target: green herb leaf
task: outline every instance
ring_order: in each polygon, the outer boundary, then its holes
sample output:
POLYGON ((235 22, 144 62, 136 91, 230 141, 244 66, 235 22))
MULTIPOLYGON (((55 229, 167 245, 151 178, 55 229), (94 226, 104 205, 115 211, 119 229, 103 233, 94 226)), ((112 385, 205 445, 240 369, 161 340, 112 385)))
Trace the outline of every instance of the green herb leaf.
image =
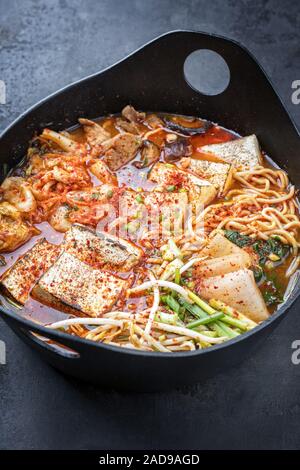
POLYGON ((243 247, 251 245, 253 242, 251 238, 245 235, 240 234, 238 231, 230 230, 225 230, 225 237, 230 241, 240 247, 243 247))
POLYGON ((280 241, 273 238, 271 238, 266 241, 256 241, 252 246, 254 251, 258 254, 259 258, 259 265, 264 266, 269 258, 269 254, 274 254, 279 257, 279 261, 282 261, 288 253, 289 253, 290 249, 288 245, 284 244, 280 241))
POLYGON ((258 283, 263 279, 264 273, 263 269, 259 266, 256 266, 252 269, 256 283, 258 283))

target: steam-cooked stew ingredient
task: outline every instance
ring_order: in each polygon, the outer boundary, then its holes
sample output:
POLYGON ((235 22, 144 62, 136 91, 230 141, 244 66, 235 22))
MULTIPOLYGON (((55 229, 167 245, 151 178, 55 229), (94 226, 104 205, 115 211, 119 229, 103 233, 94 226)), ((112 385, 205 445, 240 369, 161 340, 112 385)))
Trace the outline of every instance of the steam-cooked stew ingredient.
POLYGON ((171 352, 200 349, 232 339, 254 328, 269 317, 288 297, 299 273, 299 210, 296 191, 285 172, 277 167, 261 150, 256 135, 242 137, 211 122, 195 117, 139 112, 128 104, 121 113, 95 120, 80 117, 79 126, 68 131, 45 130, 33 139, 23 163, 10 171, 1 186, 0 215, 0 236, 2 301, 7 308, 18 309, 19 314, 53 329, 60 329, 85 339, 116 346, 148 351, 171 352))

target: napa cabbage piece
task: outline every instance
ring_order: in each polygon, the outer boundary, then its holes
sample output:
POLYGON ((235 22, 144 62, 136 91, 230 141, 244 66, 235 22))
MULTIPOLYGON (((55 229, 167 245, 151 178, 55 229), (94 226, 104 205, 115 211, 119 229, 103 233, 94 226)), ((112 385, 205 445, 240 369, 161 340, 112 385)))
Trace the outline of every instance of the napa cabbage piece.
POLYGON ((79 143, 72 139, 65 133, 59 133, 54 131, 50 129, 45 128, 40 136, 43 141, 48 141, 51 143, 56 145, 66 152, 74 152, 74 154, 76 154, 81 151, 84 151, 83 146, 79 143))
POLYGON ((229 255, 234 254, 239 254, 244 255, 245 251, 229 240, 220 232, 217 232, 214 237, 210 239, 208 245, 201 250, 201 256, 207 256, 215 258, 229 255))
POLYGON ((101 160, 97 160, 90 168, 91 173, 96 176, 97 179, 103 183, 106 184, 118 185, 118 181, 117 176, 110 172, 109 168, 108 167, 105 163, 105 162, 101 160))
POLYGON ((28 241, 33 235, 37 235, 41 232, 35 227, 30 225, 23 221, 21 212, 16 209, 14 205, 13 205, 5 201, 0 204, 0 252, 11 252, 13 251, 28 241))
POLYGON ((260 322, 267 319, 269 315, 268 311, 261 293, 255 282, 254 276, 252 271, 248 269, 243 269, 226 274, 205 278, 201 278, 198 284, 198 292, 203 298, 208 300, 213 299, 220 300, 248 317, 255 322, 260 322))
POLYGON ((234 253, 224 256, 205 260, 201 261, 195 265, 194 270, 194 275, 198 277, 210 277, 215 276, 222 275, 245 268, 249 268, 251 265, 251 258, 248 253, 244 252, 242 253, 234 253))
POLYGON ((60 205, 52 212, 52 213, 49 219, 49 223, 52 227, 55 230, 63 233, 67 231, 71 228, 71 223, 69 219, 70 211, 72 210, 70 206, 68 204, 64 203, 60 205))

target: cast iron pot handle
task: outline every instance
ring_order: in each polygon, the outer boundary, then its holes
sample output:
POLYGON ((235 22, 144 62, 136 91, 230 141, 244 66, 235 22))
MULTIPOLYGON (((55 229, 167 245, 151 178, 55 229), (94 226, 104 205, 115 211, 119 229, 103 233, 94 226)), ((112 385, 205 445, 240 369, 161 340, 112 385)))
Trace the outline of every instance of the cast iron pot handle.
POLYGON ((249 51, 236 42, 226 38, 205 33, 188 31, 174 31, 159 37, 120 62, 95 77, 101 87, 109 81, 111 87, 118 87, 121 76, 126 84, 126 93, 119 93, 114 101, 115 112, 119 112, 121 106, 127 104, 129 100, 137 107, 142 100, 144 109, 159 111, 169 111, 171 102, 173 111, 183 114, 198 115, 219 123, 244 135, 256 133, 260 140, 262 147, 276 158, 279 146, 277 140, 278 131, 284 129, 285 152, 291 160, 298 157, 299 135, 298 131, 267 76, 261 67, 249 51), (190 54, 198 49, 207 49, 215 52, 220 55, 226 62, 230 72, 230 81, 226 89, 218 95, 208 96, 193 89, 184 77, 184 62, 190 54))
POLYGON ((8 319, 6 320, 5 312, 3 318, 9 323, 18 336, 20 336, 24 339, 26 343, 29 343, 35 347, 35 349, 43 350, 50 355, 60 355, 62 358, 67 359, 79 358, 86 350, 86 346, 82 342, 81 338, 69 334, 32 323, 28 323, 28 321, 17 314, 10 314, 8 319))

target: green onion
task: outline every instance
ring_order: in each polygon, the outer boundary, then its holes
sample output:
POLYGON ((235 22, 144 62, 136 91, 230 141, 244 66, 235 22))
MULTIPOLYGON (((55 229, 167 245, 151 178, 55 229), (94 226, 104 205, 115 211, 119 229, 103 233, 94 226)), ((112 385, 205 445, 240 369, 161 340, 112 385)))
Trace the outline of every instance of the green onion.
POLYGON ((177 324, 178 320, 178 315, 176 314, 171 314, 163 312, 158 312, 155 317, 155 321, 168 324, 175 325, 177 324))
POLYGON ((202 333, 206 335, 207 336, 213 337, 217 337, 218 335, 216 331, 213 331, 205 329, 206 330, 202 330, 202 333))
POLYGON ((180 309, 178 315, 180 320, 184 322, 185 318, 186 309, 182 306, 180 306, 180 309))
MULTIPOLYGON (((112 198, 113 194, 113 191, 111 190, 110 189, 107 193, 107 198, 112 198)), ((98 197, 99 199, 99 196, 98 197)))
POLYGON ((225 315, 223 319, 222 320, 223 322, 228 324, 229 325, 236 327, 244 331, 247 331, 248 329, 248 325, 241 321, 232 317, 225 315))
POLYGON ((169 192, 171 192, 175 191, 176 187, 175 185, 171 185, 167 186, 166 190, 169 192))
POLYGON ((177 258, 176 258, 168 264, 160 277, 161 280, 167 280, 175 275, 175 271, 176 269, 180 269, 183 265, 183 262, 177 258))
POLYGON ((179 300, 181 305, 182 305, 191 313, 201 319, 209 319, 214 315, 214 322, 207 322, 213 330, 217 332, 219 336, 226 336, 229 338, 233 338, 239 335, 239 333, 226 325, 225 322, 225 318, 227 319, 226 323, 244 330, 247 329, 245 324, 239 320, 237 324, 234 318, 232 323, 232 318, 226 315, 222 312, 218 312, 207 303, 191 291, 188 291, 188 295, 196 304, 191 305, 187 302, 183 300, 179 300), (218 320, 215 316, 219 314, 221 315, 218 320))
POLYGON ((209 318, 206 312, 203 310, 198 306, 194 304, 191 304, 187 302, 182 298, 179 298, 178 300, 180 304, 181 305, 188 311, 198 318, 209 318))
POLYGON ((212 307, 219 311, 221 311, 227 315, 225 316, 229 316, 234 318, 238 317, 236 318, 241 321, 248 326, 248 330, 249 329, 253 328, 258 325, 252 320, 251 321, 248 317, 220 301, 214 300, 216 299, 211 299, 209 302, 212 307))
POLYGON ((185 278, 189 279, 187 278, 191 278, 193 277, 193 273, 189 270, 185 271, 184 274, 185 278))
POLYGON ((129 222, 129 223, 125 225, 125 229, 130 233, 134 233, 135 232, 139 229, 140 225, 138 222, 129 222))
POLYGON ((216 332, 219 337, 225 336, 230 337, 224 330, 222 327, 222 326, 221 322, 218 321, 213 323, 210 326, 210 328, 216 332))
POLYGON ((212 323, 224 317, 224 314, 221 312, 213 314, 212 315, 206 318, 203 318, 192 322, 187 325, 187 328, 191 328, 192 329, 197 327, 201 325, 204 325, 212 323))
POLYGON ((179 314, 180 310, 180 305, 176 300, 175 298, 170 295, 165 295, 167 296, 161 296, 161 300, 164 301, 162 302, 169 306, 170 309, 176 313, 179 314))
POLYGON ((180 269, 178 268, 176 268, 175 271, 174 282, 179 285, 180 285, 181 277, 180 269))
POLYGON ((233 338, 239 335, 239 333, 233 330, 229 327, 223 323, 223 318, 221 321, 217 321, 213 324, 215 324, 222 329, 224 333, 223 335, 224 337, 224 334, 230 338, 233 338))
POLYGON ((212 308, 209 304, 204 301, 199 297, 191 291, 188 291, 188 295, 192 301, 193 301, 203 310, 208 314, 212 314, 216 313, 216 310, 212 308))
POLYGON ((139 203, 144 203, 144 200, 141 194, 138 194, 136 197, 136 201, 139 203))

